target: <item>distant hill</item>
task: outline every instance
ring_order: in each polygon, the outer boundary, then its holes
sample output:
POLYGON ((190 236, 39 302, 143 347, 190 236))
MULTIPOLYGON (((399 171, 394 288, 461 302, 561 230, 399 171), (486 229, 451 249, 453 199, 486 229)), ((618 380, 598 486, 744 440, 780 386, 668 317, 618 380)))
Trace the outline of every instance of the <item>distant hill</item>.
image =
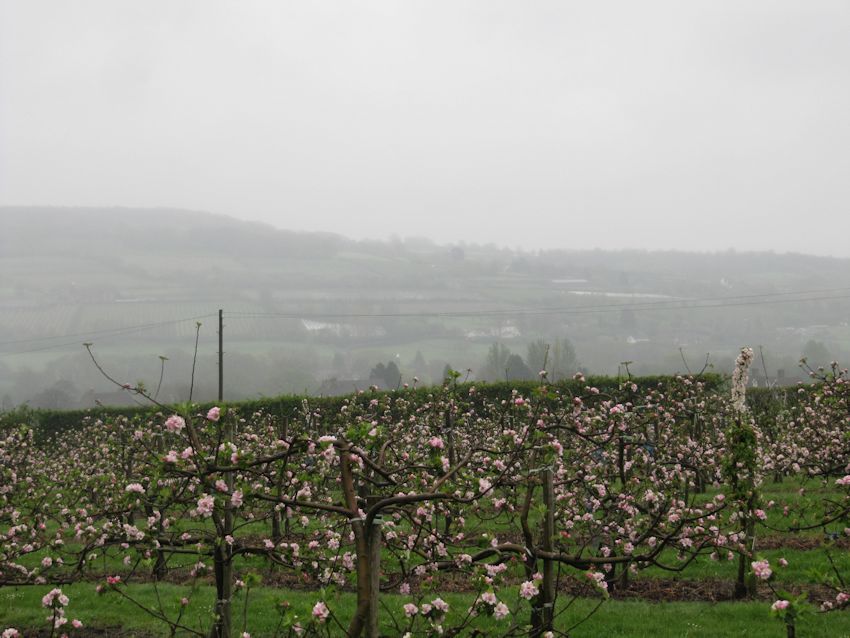
POLYGON ((225 308, 229 387, 234 398, 291 391, 318 391, 332 379, 367 380, 372 366, 392 359, 406 376, 438 381, 445 366, 481 371, 494 341, 524 357, 531 341, 569 338, 583 367, 595 372, 616 374, 619 362, 632 360, 631 370, 645 374, 672 371, 701 366, 707 351, 719 367, 728 366, 740 344, 764 345, 769 378, 781 367, 791 379, 804 348, 823 357, 849 357, 850 260, 793 254, 575 251, 518 252, 472 243, 445 247, 425 240, 355 241, 330 233, 298 233, 202 212, 164 209, 2 207, 0 211, 0 392, 7 406, 31 400, 50 390, 51 403, 73 403, 108 391, 81 351, 80 341, 89 340, 124 374, 159 377, 159 354, 168 353, 170 361, 163 392, 186 398, 196 317, 203 317, 197 392, 208 395, 213 385, 215 334, 212 312, 225 308))

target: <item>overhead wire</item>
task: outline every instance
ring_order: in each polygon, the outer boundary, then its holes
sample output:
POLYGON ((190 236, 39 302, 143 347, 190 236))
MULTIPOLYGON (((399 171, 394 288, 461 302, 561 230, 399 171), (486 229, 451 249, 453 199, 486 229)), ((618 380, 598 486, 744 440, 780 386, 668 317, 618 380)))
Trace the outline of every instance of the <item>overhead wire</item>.
MULTIPOLYGON (((481 310, 397 312, 377 313, 336 313, 301 311, 281 312, 225 312, 226 316, 236 319, 295 319, 312 318, 335 319, 380 318, 436 318, 510 316, 551 314, 572 315, 595 314, 628 310, 633 311, 658 310, 691 310, 734 307, 767 305, 850 299, 850 288, 843 287, 802 291, 795 291, 714 297, 674 298, 656 301, 615 303, 588 305, 578 307, 548 306, 532 308, 481 310), (827 292, 848 292, 844 295, 819 295, 827 292), (792 296, 799 298, 782 298, 792 296)), ((153 328, 215 317, 214 313, 185 318, 102 330, 0 342, 0 346, 49 341, 74 337, 105 338, 139 332, 153 328)), ((80 343, 76 341, 50 344, 44 346, 22 350, 0 350, 0 355, 17 355, 62 349, 80 343)))
MULTIPOLYGON (((186 322, 215 317, 215 313, 179 319, 108 329, 46 337, 0 342, 0 345, 11 345, 21 343, 28 343, 61 339, 68 339, 72 337, 106 338, 130 334, 168 325, 173 325, 186 322)), ((71 342, 61 343, 54 343, 44 346, 22 350, 1 350, 0 354, 11 355, 26 354, 59 349, 80 344, 77 340, 71 342)))

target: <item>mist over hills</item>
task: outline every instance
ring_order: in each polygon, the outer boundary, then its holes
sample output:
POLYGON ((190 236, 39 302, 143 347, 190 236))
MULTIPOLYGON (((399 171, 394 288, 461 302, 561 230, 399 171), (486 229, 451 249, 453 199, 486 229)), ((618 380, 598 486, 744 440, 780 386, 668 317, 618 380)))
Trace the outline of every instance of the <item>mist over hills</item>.
POLYGON ((291 392, 331 393, 398 381, 395 371, 384 376, 390 362, 405 383, 415 375, 423 382, 439 382, 447 365, 477 379, 533 374, 541 363, 539 342, 572 348, 575 356, 560 355, 558 375, 572 374, 578 368, 597 373, 617 373, 620 362, 629 361, 632 373, 669 373, 701 368, 707 352, 718 371, 728 371, 740 345, 762 345, 769 379, 794 380, 797 360, 805 353, 816 366, 850 357, 850 260, 795 254, 717 252, 706 253, 578 250, 576 237, 564 237, 565 250, 520 252, 474 242, 446 247, 421 238, 358 242, 331 233, 297 233, 208 213, 165 209, 4 207, 0 209, 0 392, 4 409, 23 403, 47 407, 69 407, 126 401, 97 371, 80 343, 91 342, 100 362, 118 377, 155 386, 160 374, 160 354, 168 358, 159 398, 170 401, 187 399, 196 326, 200 322, 195 399, 212 398, 216 390, 217 309, 225 309, 225 397, 231 399, 291 392))

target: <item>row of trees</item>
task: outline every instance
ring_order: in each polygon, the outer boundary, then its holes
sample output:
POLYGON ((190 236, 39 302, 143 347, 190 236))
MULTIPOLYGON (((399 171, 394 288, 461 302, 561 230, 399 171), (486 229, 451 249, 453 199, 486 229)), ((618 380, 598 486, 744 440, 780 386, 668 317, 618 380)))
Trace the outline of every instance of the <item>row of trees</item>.
MULTIPOLYGON (((317 596, 311 618, 299 618, 284 609, 279 633, 377 635, 380 592, 398 592, 401 602, 380 612, 400 635, 527 635, 540 636, 553 629, 564 580, 580 581, 601 600, 612 588, 626 587, 635 572, 649 565, 679 573, 701 555, 738 560, 740 593, 746 596, 753 578, 769 580, 773 574, 753 549, 761 526, 780 528, 765 511, 788 507, 786 531, 850 524, 850 454, 846 433, 850 392, 843 372, 824 373, 820 384, 761 427, 745 408, 746 371, 752 352, 739 356, 732 397, 710 393, 698 378, 680 378, 646 389, 628 381, 610 395, 588 385, 577 396, 561 393, 544 381, 530 397, 513 392, 494 402, 449 382, 423 401, 412 401, 407 393, 360 393, 329 414, 306 402, 294 418, 217 407, 201 413, 190 404, 135 421, 93 422, 40 448, 26 427, 9 428, 0 439, 2 465, 0 585, 63 583, 99 574, 104 592, 133 598, 127 580, 149 580, 154 586, 169 573, 187 573, 197 584, 210 577, 216 588, 215 614, 204 632, 185 620, 194 603, 191 592, 179 605, 163 598, 147 610, 173 630, 224 638, 236 631, 234 604, 249 600, 239 587, 253 582, 248 559, 260 560, 293 575, 317 596), (793 511, 797 504, 762 503, 759 488, 767 472, 838 485, 844 500, 831 499, 819 511, 793 511), (452 613, 438 594, 442 574, 453 572, 469 584, 473 613, 452 613), (357 592, 357 608, 347 617, 333 604, 332 587, 350 586, 357 592)), ((800 603, 777 593, 777 608, 790 630, 800 603)), ((846 606, 848 589, 838 573, 833 608, 846 606)), ((149 397, 144 388, 129 386, 127 392, 149 397)))
POLYGON ((549 379, 553 381, 573 376, 578 370, 579 366, 575 350, 569 339, 561 337, 550 344, 541 339, 528 343, 525 358, 512 352, 507 346, 501 343, 492 344, 482 365, 480 370, 475 373, 477 379, 492 381, 528 380, 538 378, 540 372, 545 370, 549 379))

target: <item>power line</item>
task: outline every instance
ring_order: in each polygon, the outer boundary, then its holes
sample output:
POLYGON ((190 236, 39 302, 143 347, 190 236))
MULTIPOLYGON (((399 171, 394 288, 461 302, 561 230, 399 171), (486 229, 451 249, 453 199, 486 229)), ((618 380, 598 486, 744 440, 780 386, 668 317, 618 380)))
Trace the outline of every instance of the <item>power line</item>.
MULTIPOLYGON (((4 342, 0 342, 0 345, 7 345, 19 343, 26 343, 75 337, 87 337, 91 338, 120 336, 126 334, 130 334, 162 326, 171 325, 213 317, 214 313, 193 317, 138 325, 118 328, 54 336, 4 342)), ((12 355, 32 353, 59 349, 80 344, 76 341, 55 344, 25 350, 5 351, 0 351, 0 354, 12 355)))
MULTIPOLYGON (((589 305, 578 307, 551 307, 484 310, 426 312, 371 313, 273 312, 230 312, 226 314, 234 318, 276 319, 281 318, 299 319, 308 317, 331 319, 381 318, 406 318, 425 317, 430 318, 475 317, 556 314, 569 315, 595 314, 628 310, 634 311, 657 310, 689 310, 766 305, 848 299, 850 294, 810 296, 830 292, 850 292, 850 288, 837 288, 717 297, 689 298, 677 298, 660 301, 636 303, 632 302, 589 305), (775 298, 797 296, 798 298, 775 298)), ((75 337, 109 337, 138 332, 162 326, 215 317, 214 313, 204 315, 118 328, 1 342, 0 345, 11 345, 21 343, 30 343, 75 337)), ((18 351, 0 351, 0 355, 19 355, 60 349, 78 344, 77 340, 18 351)))

